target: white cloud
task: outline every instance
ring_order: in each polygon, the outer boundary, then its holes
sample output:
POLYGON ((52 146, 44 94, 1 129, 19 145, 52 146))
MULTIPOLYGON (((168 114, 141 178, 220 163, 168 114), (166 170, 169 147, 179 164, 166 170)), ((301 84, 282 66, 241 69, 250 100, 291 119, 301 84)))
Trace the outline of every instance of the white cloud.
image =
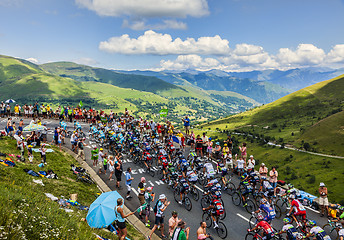
POLYGON ((217 69, 221 67, 219 61, 213 58, 202 58, 201 56, 197 55, 181 55, 177 57, 175 61, 167 60, 168 61, 162 60, 161 59, 160 65, 162 69, 173 70, 182 70, 191 69, 204 70, 208 70, 217 68, 217 69))
POLYGON ((344 44, 337 44, 339 45, 335 45, 328 54, 327 57, 328 64, 329 63, 344 63, 344 44))
POLYGON ((24 59, 31 62, 35 64, 38 64, 40 62, 35 58, 29 57, 31 58, 24 59))
POLYGON ((163 20, 163 23, 153 24, 149 24, 147 25, 145 20, 142 20, 130 22, 128 20, 124 20, 122 26, 126 28, 129 28, 133 30, 148 30, 146 29, 154 30, 173 29, 178 29, 183 30, 187 29, 187 24, 183 22, 174 20, 163 20))
POLYGON ((116 17, 123 16, 127 16, 143 18, 160 17, 173 17, 184 18, 188 16, 196 17, 200 17, 209 14, 207 0, 74 0, 80 7, 84 7, 96 12, 99 16, 111 16, 116 17))
POLYGON ((210 55, 225 55, 229 53, 229 44, 228 40, 224 39, 217 35, 213 37, 201 37, 197 39, 192 38, 188 38, 184 41, 179 38, 173 40, 171 35, 158 33, 150 30, 137 38, 130 38, 129 35, 125 34, 119 37, 113 37, 106 41, 101 42, 99 45, 99 49, 110 53, 131 54, 141 54, 164 55, 187 55, 191 54, 210 55))
POLYGON ((94 59, 85 57, 86 58, 81 58, 74 60, 74 62, 79 64, 86 65, 98 65, 96 64, 100 63, 95 60, 94 59))
POLYGON ((324 50, 317 47, 312 44, 299 44, 296 50, 294 51, 288 48, 281 48, 278 53, 277 56, 278 61, 283 65, 295 66, 310 65, 315 65, 319 64, 323 62, 326 56, 324 50))

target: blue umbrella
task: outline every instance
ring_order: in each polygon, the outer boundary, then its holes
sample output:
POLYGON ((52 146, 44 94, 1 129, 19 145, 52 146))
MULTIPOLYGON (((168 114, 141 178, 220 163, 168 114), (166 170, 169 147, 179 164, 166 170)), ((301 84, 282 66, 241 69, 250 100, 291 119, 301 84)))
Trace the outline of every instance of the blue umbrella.
POLYGON ((4 102, 6 103, 14 103, 16 101, 12 99, 9 99, 4 102))
POLYGON ((86 219, 90 227, 97 228, 103 228, 109 226, 116 218, 115 214, 115 210, 114 210, 117 205, 117 200, 118 198, 122 198, 120 194, 116 191, 112 191, 110 192, 102 193, 91 205, 87 215, 86 219))

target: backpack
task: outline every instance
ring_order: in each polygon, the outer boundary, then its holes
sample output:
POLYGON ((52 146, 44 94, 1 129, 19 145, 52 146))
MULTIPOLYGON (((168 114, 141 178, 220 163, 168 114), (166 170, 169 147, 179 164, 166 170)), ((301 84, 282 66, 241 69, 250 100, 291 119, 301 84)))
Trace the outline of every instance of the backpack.
POLYGON ((224 210, 221 202, 217 199, 213 200, 213 202, 215 207, 214 209, 216 213, 218 216, 223 214, 224 212, 224 210))
POLYGON ((153 210, 155 214, 156 215, 158 207, 159 200, 157 200, 154 206, 153 210))

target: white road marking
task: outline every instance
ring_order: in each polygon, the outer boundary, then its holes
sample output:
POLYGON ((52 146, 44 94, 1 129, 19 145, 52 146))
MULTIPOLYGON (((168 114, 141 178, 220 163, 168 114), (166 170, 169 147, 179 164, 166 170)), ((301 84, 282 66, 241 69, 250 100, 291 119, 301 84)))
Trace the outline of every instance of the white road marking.
POLYGON ((155 185, 151 182, 153 181, 148 181, 149 185, 150 183, 152 187, 153 186, 155 185))
POLYGON ((254 226, 255 223, 251 221, 247 218, 238 213, 236 215, 248 222, 251 222, 254 226))
POLYGON ((138 174, 135 169, 132 169, 131 174, 135 174, 134 175, 138 174))
POLYGON ((166 184, 161 180, 157 180, 159 181, 155 181, 155 182, 157 185, 161 185, 166 184))
POLYGON ((138 170, 140 174, 145 173, 145 170, 141 168, 138 169, 138 170))
POLYGON ((86 146, 84 147, 91 148, 90 146, 86 146))
POLYGON ((136 188, 131 188, 131 189, 138 197, 138 192, 134 189, 136 188))
POLYGON ((318 211, 307 206, 304 207, 316 213, 320 214, 320 211, 318 211))

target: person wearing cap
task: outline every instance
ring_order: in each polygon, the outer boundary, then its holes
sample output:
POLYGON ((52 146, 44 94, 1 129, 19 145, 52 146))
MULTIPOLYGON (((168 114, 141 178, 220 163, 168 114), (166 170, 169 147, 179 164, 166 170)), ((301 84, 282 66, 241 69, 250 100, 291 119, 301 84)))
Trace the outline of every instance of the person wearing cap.
POLYGON ((144 193, 145 202, 147 205, 145 209, 145 225, 146 227, 150 227, 149 215, 150 215, 151 204, 154 200, 155 194, 152 192, 153 188, 154 187, 148 187, 146 190, 145 195, 144 193))
POLYGON ((182 220, 178 218, 178 213, 176 211, 172 211, 172 215, 170 219, 169 220, 169 235, 171 238, 174 231, 177 226, 177 224, 182 220))
MULTIPOLYGON (((141 207, 145 202, 145 200, 144 195, 146 190, 145 188, 145 184, 146 180, 145 177, 141 177, 141 180, 138 185, 138 197, 140 204, 141 207)), ((141 213, 140 211, 139 216, 142 220, 143 217, 142 216, 142 211, 141 213)))
POLYGON ((157 210, 156 215, 155 222, 154 226, 149 235, 147 238, 150 240, 151 237, 154 232, 158 227, 160 225, 161 234, 163 238, 167 237, 164 235, 164 212, 169 205, 170 205, 170 201, 167 201, 165 194, 161 194, 157 203, 157 210))
POLYGON ((213 150, 214 155, 217 161, 218 160, 221 158, 221 149, 220 142, 216 142, 215 147, 213 150))
POLYGON ((34 162, 33 161, 32 147, 34 147, 32 145, 28 145, 27 147, 28 153, 28 158, 30 163, 34 162))
MULTIPOLYGON (((105 155, 104 151, 103 153, 103 148, 100 148, 99 151, 98 156, 98 160, 97 164, 101 164, 102 166, 103 162, 103 159, 105 155)), ((99 174, 101 174, 101 167, 99 170, 99 174)))
POLYGON ((184 221, 180 221, 178 224, 176 229, 175 229, 171 238, 171 240, 188 240, 189 238, 189 233, 190 229, 189 227, 184 230, 186 223, 184 221))
POLYGON ((98 146, 94 146, 92 150, 91 151, 91 160, 93 160, 93 166, 96 166, 97 164, 97 162, 99 150, 97 147, 98 146))
POLYGON ((327 188, 323 182, 321 182, 319 188, 318 192, 319 192, 320 197, 319 198, 319 203, 321 210, 321 217, 324 216, 324 215, 325 207, 328 215, 329 215, 328 206, 329 206, 328 197, 328 193, 327 188))
POLYGON ((265 163, 262 163, 259 169, 259 173, 261 178, 264 177, 266 178, 267 177, 268 169, 265 165, 265 163))

